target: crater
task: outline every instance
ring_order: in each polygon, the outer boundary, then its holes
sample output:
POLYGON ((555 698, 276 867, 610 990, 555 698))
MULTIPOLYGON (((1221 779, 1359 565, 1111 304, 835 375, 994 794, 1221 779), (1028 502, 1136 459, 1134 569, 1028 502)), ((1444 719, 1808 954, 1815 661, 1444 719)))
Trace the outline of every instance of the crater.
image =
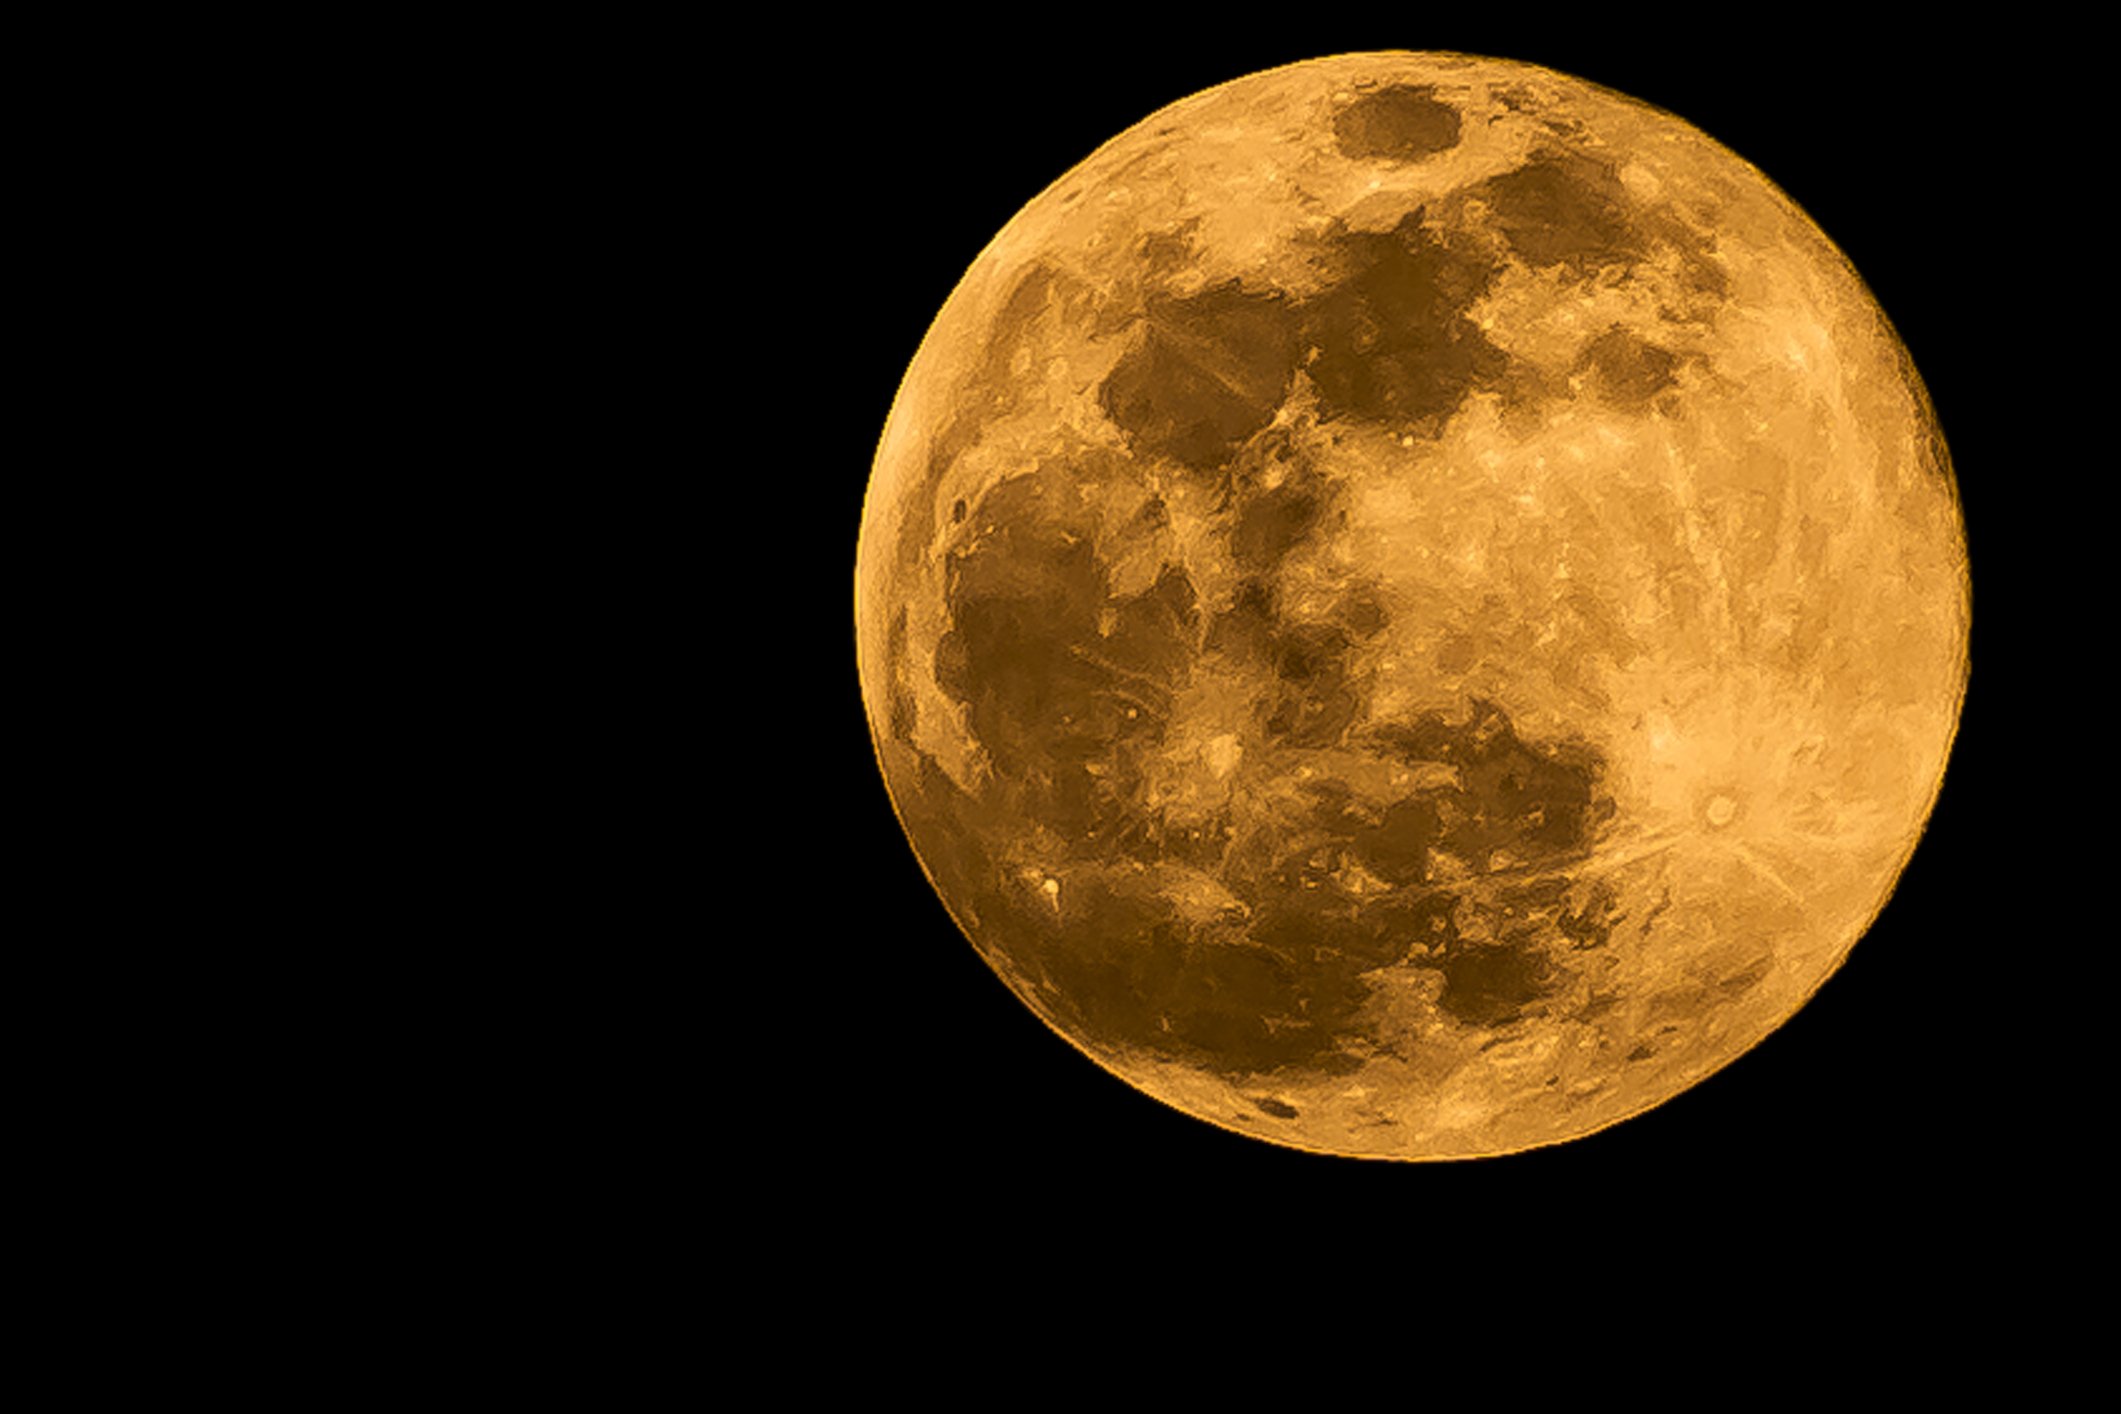
POLYGON ((1455 147, 1461 139, 1461 117, 1457 109, 1437 99, 1432 85, 1394 85, 1358 98, 1335 115, 1334 130, 1339 150, 1355 160, 1418 161, 1455 147))

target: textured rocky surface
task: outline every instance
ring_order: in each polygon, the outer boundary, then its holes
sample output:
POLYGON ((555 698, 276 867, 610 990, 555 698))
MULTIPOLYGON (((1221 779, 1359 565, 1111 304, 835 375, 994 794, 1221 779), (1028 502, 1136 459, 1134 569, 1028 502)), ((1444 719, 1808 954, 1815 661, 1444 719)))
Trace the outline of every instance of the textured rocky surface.
POLYGON ((1201 1118, 1281 1143, 1413 1159, 1498 1152, 1584 1133, 1655 1104, 1740 1054, 1791 1013, 1836 966, 1887 897, 1936 794, 1963 690, 1968 606, 1963 541, 1943 442, 1901 346, 1840 253, 1758 172, 1672 116, 1546 70, 1452 56, 1360 55, 1266 72, 1185 100, 1117 138, 1032 202, 983 253, 940 314, 902 386, 874 466, 856 577, 861 676, 885 778, 917 853, 956 920, 1005 981, 1058 1031, 1127 1081, 1201 1118))

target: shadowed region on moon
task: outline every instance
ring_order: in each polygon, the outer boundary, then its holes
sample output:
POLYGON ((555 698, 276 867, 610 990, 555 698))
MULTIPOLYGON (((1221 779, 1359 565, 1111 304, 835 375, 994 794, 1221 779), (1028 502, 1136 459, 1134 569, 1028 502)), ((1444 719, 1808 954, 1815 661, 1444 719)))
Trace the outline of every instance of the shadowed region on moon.
POLYGON ((895 404, 866 507, 857 604, 864 688, 886 780, 917 855, 981 956, 1053 1028, 1144 1091, 1221 1125, 1328 1152, 1419 1158, 1495 1153, 1584 1134, 1674 1094, 1760 1040, 1833 969, 1890 889, 1934 796, 1964 683, 1965 567, 1947 459, 1905 354, 1832 248, 1744 165, 1672 118, 1549 72, 1498 62, 1381 54, 1294 66, 1211 91, 1111 144, 1011 223, 942 313, 895 404))

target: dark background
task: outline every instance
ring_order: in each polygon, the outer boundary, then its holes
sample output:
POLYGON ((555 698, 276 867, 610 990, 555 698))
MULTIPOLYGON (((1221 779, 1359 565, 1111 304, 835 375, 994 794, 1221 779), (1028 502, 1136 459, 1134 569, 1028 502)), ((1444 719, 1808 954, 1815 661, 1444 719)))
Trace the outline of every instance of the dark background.
POLYGON ((2015 614, 2017 568, 2029 556, 2012 507, 2012 483, 2033 456, 2024 409, 2040 402, 2039 339, 2027 336, 2033 260, 2008 192, 2023 177, 2025 103, 1991 96, 1973 76, 1995 53, 1995 36, 1950 33, 1876 43, 1796 28, 1699 41, 1414 20, 1272 42, 1026 31, 993 39, 915 28, 846 35, 806 70, 782 180, 807 217, 772 256, 810 271, 790 335, 805 348, 829 347, 830 394, 796 408, 822 530, 811 629, 824 649, 813 706, 832 867, 814 886, 829 960, 808 977, 824 1008, 809 1036, 797 1144, 832 1161, 814 1172, 857 1231, 961 1236, 1032 1230, 1092 1241, 1107 1222, 1272 1233, 1368 1213, 1418 1215, 1423 1231, 1501 1223, 1613 1219, 1615 1203, 1677 1235, 1781 1218, 1852 1233, 1983 1219, 1991 1240, 2000 1161, 2032 1141, 2015 1042, 2024 1008, 1999 950, 2021 945, 2004 919, 2015 889, 1992 867, 2017 761, 1998 749, 2014 644, 1995 628, 2015 614), (1659 1109, 1567 1146, 1482 1162, 1410 1166, 1307 1156, 1219 1131, 1143 1097, 1060 1041, 989 972, 944 913, 903 838, 874 763, 856 680, 847 588, 869 463, 900 377, 957 278, 1013 212, 1101 143, 1174 99, 1261 68, 1324 54, 1374 48, 1456 49, 1538 62, 1648 100, 1690 121, 1764 170, 1845 250, 1901 333, 1938 406, 1960 476, 1976 583, 1974 671, 1958 746, 1927 835, 1880 920, 1814 1000, 1752 1053, 1659 1109))

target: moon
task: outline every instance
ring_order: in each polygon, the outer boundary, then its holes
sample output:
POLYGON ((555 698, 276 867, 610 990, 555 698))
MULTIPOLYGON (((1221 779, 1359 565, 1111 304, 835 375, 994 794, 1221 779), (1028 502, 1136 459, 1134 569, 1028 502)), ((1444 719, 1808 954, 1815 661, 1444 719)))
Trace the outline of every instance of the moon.
POLYGON ((1452 54, 1367 53, 1259 72, 1177 102, 1116 137, 1027 204, 981 253, 935 319, 897 393, 872 467, 855 567, 858 667, 878 765, 913 850, 954 920, 999 978, 1061 1037, 1128 1084, 1206 1123, 1300 1150, 1396 1160, 1476 1158, 1571 1140, 1648 1110, 1734 1061, 1791 1016, 1839 966, 1889 897, 1939 792, 1966 688, 1970 582, 1951 460, 1919 376, 1881 309, 1831 240, 1757 169, 1674 115, 1548 68, 1452 54))

